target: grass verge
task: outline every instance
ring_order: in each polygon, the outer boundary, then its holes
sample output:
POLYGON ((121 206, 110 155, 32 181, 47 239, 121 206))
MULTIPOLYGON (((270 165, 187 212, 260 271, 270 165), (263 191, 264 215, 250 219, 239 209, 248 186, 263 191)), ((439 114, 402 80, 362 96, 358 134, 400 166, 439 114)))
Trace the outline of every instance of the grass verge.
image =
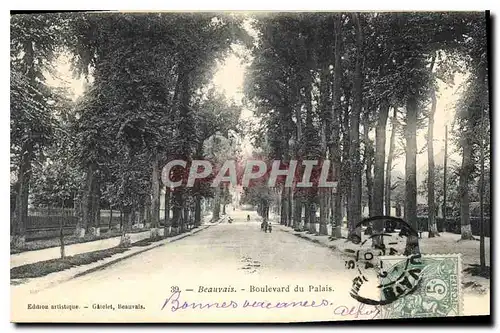
POLYGON ((148 246, 155 242, 165 239, 164 237, 158 236, 159 237, 152 238, 148 238, 132 243, 131 246, 137 246, 141 247, 148 246))
MULTIPOLYGON (((144 239, 133 243, 126 247, 119 246, 107 249, 83 253, 72 256, 68 256, 63 259, 60 258, 42 261, 15 267, 10 270, 11 285, 19 284, 19 280, 22 279, 35 278, 45 276, 51 273, 62 271, 77 266, 90 264, 98 261, 126 251, 133 247, 144 247, 173 236, 161 237, 163 236, 157 236, 158 237, 144 239)), ((186 233, 186 236, 191 235, 186 233)))
POLYGON ((62 271, 77 266, 90 264, 109 257, 126 251, 133 247, 145 247, 150 245, 155 242, 165 239, 164 237, 159 236, 157 237, 144 239, 133 243, 128 247, 123 247, 119 246, 107 249, 83 253, 72 256, 68 256, 63 259, 60 258, 42 261, 15 267, 10 270, 10 275, 11 279, 23 279, 41 277, 56 272, 62 271))
MULTIPOLYGON (((24 252, 28 251, 32 251, 55 247, 59 247, 60 245, 59 237, 55 237, 51 238, 29 241, 21 248, 10 248, 10 254, 15 254, 24 252)), ((104 233, 99 236, 86 235, 82 238, 73 235, 69 235, 64 237, 64 241, 65 245, 69 245, 88 242, 105 239, 121 236, 121 231, 117 230, 112 230, 114 231, 104 233)), ((128 233, 135 233, 147 231, 150 229, 142 228, 144 229, 134 229, 127 232, 128 233)))
POLYGON ((10 271, 10 275, 11 279, 35 278, 47 275, 51 273, 65 270, 77 266, 89 264, 106 258, 119 253, 122 253, 130 249, 129 248, 119 247, 115 247, 113 248, 89 252, 67 257, 63 259, 59 258, 24 265, 12 268, 10 271))

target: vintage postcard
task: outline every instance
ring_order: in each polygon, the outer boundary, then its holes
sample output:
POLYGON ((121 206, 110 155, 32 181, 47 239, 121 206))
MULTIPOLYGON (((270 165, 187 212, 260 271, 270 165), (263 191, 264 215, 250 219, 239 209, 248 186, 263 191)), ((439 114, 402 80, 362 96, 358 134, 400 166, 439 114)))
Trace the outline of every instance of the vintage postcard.
POLYGON ((10 195, 10 267, 11 321, 18 323, 288 323, 407 319, 490 315, 491 174, 490 121, 489 12, 126 12, 11 13, 10 24, 10 195))

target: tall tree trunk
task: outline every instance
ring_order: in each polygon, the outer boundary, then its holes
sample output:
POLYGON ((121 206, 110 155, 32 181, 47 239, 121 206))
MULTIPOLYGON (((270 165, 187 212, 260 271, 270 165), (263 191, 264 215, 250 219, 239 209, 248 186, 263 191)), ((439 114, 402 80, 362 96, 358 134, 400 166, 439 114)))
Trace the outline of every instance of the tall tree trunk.
MULTIPOLYGON (((194 198, 195 202, 194 215, 194 224, 195 226, 199 226, 201 225, 202 217, 201 202, 202 204, 202 197, 200 194, 201 189, 200 188, 200 184, 199 182, 195 182, 194 187, 194 198)), ((204 155, 204 141, 202 140, 201 139, 197 146, 196 151, 196 156, 195 154, 196 159, 203 159, 204 155)))
POLYGON ((185 207, 186 203, 185 200, 184 195, 181 195, 180 198, 181 199, 179 208, 178 223, 180 233, 183 233, 185 230, 187 221, 187 217, 185 214, 185 207))
POLYGON ((78 237, 79 233, 83 224, 82 200, 82 189, 79 189, 76 194, 74 200, 73 204, 74 212, 74 216, 76 217, 77 221, 74 233, 75 236, 78 237))
POLYGON ((293 192, 291 187, 289 187, 288 189, 287 187, 288 195, 288 208, 287 206, 288 212, 288 222, 287 226, 292 226, 293 212, 293 192))
POLYGON ((442 209, 443 221, 444 221, 443 225, 446 226, 447 222, 447 170, 448 148, 448 129, 446 125, 445 128, 445 143, 444 154, 443 175, 443 205, 442 209))
POLYGON ((182 204, 183 206, 182 193, 180 189, 181 188, 176 188, 172 196, 172 229, 173 227, 175 233, 178 233, 179 231, 180 226, 182 217, 182 204))
MULTIPOLYGON (((406 110, 407 112, 406 129, 405 133, 406 141, 405 190, 405 217, 408 223, 416 230, 418 230, 417 211, 417 193, 416 170, 417 143, 416 139, 417 117, 417 100, 415 96, 410 96, 407 101, 406 110)), ((406 251, 405 254, 415 254, 419 253, 418 242, 418 236, 410 235, 407 239, 406 251)))
POLYGON ((309 210, 308 214, 310 215, 309 222, 309 232, 315 234, 316 234, 317 230, 316 229, 316 204, 313 202, 311 202, 309 206, 309 210))
POLYGON ((342 109, 341 102, 342 65, 341 57, 342 51, 342 13, 338 13, 335 18, 334 27, 335 32, 334 49, 334 72, 332 92, 332 101, 331 129, 332 136, 330 139, 330 152, 331 164, 335 178, 336 176, 337 185, 334 196, 331 201, 332 209, 332 238, 341 238, 342 215, 341 208, 342 199, 341 180, 340 182, 341 170, 340 133, 342 109))
POLYGON ((144 226, 149 225, 150 227, 151 215, 151 196, 149 195, 148 194, 144 200, 146 202, 140 206, 140 210, 139 219, 138 223, 142 224, 144 226))
MULTIPOLYGON (((192 86, 191 82, 193 78, 191 77, 193 72, 194 66, 191 59, 186 57, 181 57, 178 68, 178 82, 179 86, 178 107, 178 116, 179 126, 177 133, 180 144, 177 148, 178 153, 176 158, 185 161, 190 160, 193 141, 189 137, 195 133, 193 125, 193 120, 191 116, 191 109, 190 105, 192 94, 192 86)), ((183 210, 185 203, 185 190, 180 187, 175 190, 173 197, 173 226, 177 229, 180 227, 180 231, 183 232, 185 224, 185 217, 183 217, 183 210)))
POLYGON ((431 238, 439 235, 437 228, 436 218, 435 214, 436 210, 435 195, 435 167, 434 158, 433 139, 434 117, 436 109, 436 94, 434 90, 432 90, 431 95, 431 109, 429 114, 428 133, 427 137, 428 153, 428 179, 427 183, 428 187, 427 189, 428 193, 427 199, 428 203, 428 220, 429 232, 428 237, 431 238))
POLYGON ((88 231, 92 222, 92 192, 94 180, 93 181, 94 175, 94 169, 93 164, 89 164, 87 170, 86 179, 86 183, 82 198, 82 221, 81 230, 77 230, 77 235, 83 238, 88 231))
MULTIPOLYGON (((332 135, 332 127, 331 122, 333 119, 333 108, 330 104, 330 96, 331 86, 330 82, 329 54, 325 54, 328 58, 323 57, 321 60, 320 83, 320 104, 321 112, 320 110, 321 130, 321 154, 320 159, 322 163, 327 157, 327 152, 332 135)), ((323 188, 319 187, 318 190, 319 212, 319 235, 328 235, 328 202, 327 198, 330 192, 328 188, 323 188)))
POLYGON ((169 234, 169 228, 171 227, 170 214, 170 204, 171 198, 170 200, 171 194, 170 188, 167 186, 165 186, 164 203, 165 210, 164 213, 164 237, 167 237, 169 234))
POLYGON ((280 224, 282 225, 286 225, 288 220, 287 216, 288 210, 288 204, 286 192, 287 192, 287 188, 283 185, 280 195, 280 224))
POLYGON ((334 222, 332 230, 332 237, 337 238, 341 238, 342 236, 341 230, 343 221, 343 217, 344 215, 342 209, 343 196, 340 187, 341 180, 339 179, 337 186, 335 195, 332 201, 331 201, 333 206, 332 213, 332 217, 334 222))
POLYGON ((124 221, 123 222, 121 238, 120 242, 120 246, 124 247, 128 247, 130 244, 130 236, 127 234, 130 229, 131 226, 133 221, 133 211, 132 211, 130 206, 123 208, 124 221))
MULTIPOLYGON (((20 164, 18 170, 18 186, 18 191, 16 199, 16 223, 13 232, 13 237, 11 241, 11 246, 14 248, 21 248, 25 245, 26 228, 28 221, 28 211, 29 189, 32 173, 33 146, 32 139, 32 132, 29 130, 27 142, 26 140, 21 148, 20 164)), ((35 64, 35 55, 32 40, 26 40, 24 44, 24 56, 27 66, 27 70, 26 75, 29 80, 34 89, 37 85, 36 81, 35 64)))
MULTIPOLYGON (((302 208, 303 204, 302 199, 302 192, 301 188, 296 187, 297 182, 294 178, 293 186, 293 205, 294 209, 293 218, 293 226, 294 230, 299 231, 302 227, 302 208)), ((301 160, 302 156, 302 152, 301 145, 303 138, 303 134, 301 110, 301 106, 297 106, 294 110, 295 112, 296 126, 295 139, 294 150, 295 160, 301 160)), ((297 95, 299 95, 299 89, 297 89, 297 95)), ((301 166, 297 166, 298 169, 301 166)))
POLYGON ((332 228, 333 226, 333 220, 331 217, 332 210, 331 208, 333 207, 332 200, 333 199, 332 194, 333 196, 332 188, 329 188, 325 193, 325 215, 327 226, 327 228, 329 223, 332 228))
POLYGON ((16 221, 12 243, 12 248, 22 248, 25 243, 25 236, 28 219, 28 206, 29 188, 32 172, 31 164, 32 154, 31 143, 26 143, 22 150, 21 160, 18 171, 18 190, 16 202, 16 221))
POLYGON ((480 208, 480 266, 481 272, 486 273, 485 245, 484 222, 484 196, 485 186, 484 179, 485 167, 484 144, 484 135, 483 137, 484 129, 484 112, 485 111, 481 110, 481 116, 480 139, 480 186, 479 190, 480 208))
POLYGON ((156 152, 154 155, 154 159, 152 163, 152 168, 151 181, 152 187, 151 210, 151 238, 155 238, 159 236, 158 230, 160 218, 160 183, 159 166, 158 155, 156 152))
POLYGON ((369 138, 369 132, 370 128, 369 121, 369 111, 365 110, 363 114, 363 132, 364 152, 364 156, 363 156, 365 168, 365 173, 367 194, 368 204, 369 216, 374 216, 373 211, 373 186, 374 186, 372 174, 373 162, 374 154, 372 141, 369 138))
POLYGON ((360 146, 359 130, 362 105, 362 86, 363 76, 362 72, 363 52, 363 37, 361 24, 360 20, 361 18, 359 13, 352 13, 356 28, 356 58, 353 88, 353 106, 351 111, 350 124, 350 133, 349 137, 350 141, 349 153, 351 174, 350 185, 351 190, 348 209, 348 223, 350 234, 355 235, 360 238, 361 236, 361 229, 354 230, 356 225, 361 219, 361 175, 360 154, 359 152, 360 146))
POLYGON ((15 248, 20 248, 24 246, 26 235, 26 226, 28 223, 28 207, 29 185, 31 178, 31 163, 32 153, 31 144, 27 143, 24 148, 22 154, 18 172, 18 190, 16 204, 16 223, 14 231, 14 237, 11 245, 15 248))
MULTIPOLYGON (((279 108, 280 126, 281 135, 282 141, 282 147, 283 147, 281 159, 285 164, 289 163, 291 154, 290 149, 289 143, 293 127, 291 118, 292 112, 291 108, 288 105, 290 104, 289 99, 289 94, 285 94, 284 106, 279 108)), ((281 205, 279 213, 280 215, 280 225, 288 225, 290 217, 288 214, 288 203, 290 199, 288 190, 283 183, 280 199, 280 205, 281 205)), ((290 93, 290 88, 286 90, 290 93)), ((289 87, 287 84, 287 88, 289 87)))
MULTIPOLYGON (((317 159, 317 153, 316 149, 317 145, 316 129, 314 128, 313 119, 312 90, 312 83, 308 81, 305 85, 304 97, 306 112, 306 116, 304 136, 304 158, 309 159, 317 159)), ((310 213, 316 197, 315 188, 307 188, 303 191, 307 194, 306 201, 307 201, 305 215, 306 217, 304 229, 315 233, 315 220, 310 213)))
POLYGON ((472 145, 471 138, 466 133, 462 139, 462 149, 463 153, 462 158, 462 164, 460 172, 459 184, 460 202, 460 209, 461 231, 461 239, 467 240, 468 239, 473 239, 471 228, 470 219, 470 214, 469 183, 472 171, 473 166, 472 159, 472 145))
POLYGON ((265 202, 264 205, 264 218, 267 223, 269 220, 269 202, 265 202))
POLYGON ((112 229, 112 226, 113 212, 112 206, 110 204, 110 213, 108 221, 108 231, 109 233, 112 229))
MULTIPOLYGON (((483 91, 489 96, 488 100, 489 101, 482 105, 481 111, 480 134, 480 210, 480 267, 482 273, 487 273, 485 250, 484 209, 484 204, 485 182, 484 178, 485 174, 485 144, 489 138, 483 134, 488 132, 485 127, 485 116, 489 116, 489 112, 492 101, 492 96, 486 92, 491 92, 491 86, 488 81, 488 73, 486 68, 482 67, 483 70, 480 70, 479 81, 480 79, 480 87, 483 87, 483 91)), ((487 178, 491 180, 491 175, 487 178)), ((487 207, 491 207, 490 202, 487 207)), ((491 198, 489 194, 487 198, 491 198)))
POLYGON ((307 231, 310 230, 310 217, 311 217, 309 213, 310 211, 310 207, 311 203, 310 203, 309 199, 306 199, 304 205, 304 224, 303 231, 307 231))
MULTIPOLYGON (((385 100, 380 105, 376 127, 375 150, 374 173, 373 204, 373 216, 380 216, 384 215, 384 171, 385 158, 386 136, 386 128, 389 109, 389 104, 385 100)), ((374 234, 381 234, 384 230, 384 221, 380 220, 373 223, 373 230, 374 234)), ((381 236, 374 239, 374 244, 381 244, 383 240, 381 236)), ((390 175, 390 169, 386 172, 390 175)))
POLYGON ((120 230, 123 230, 124 226, 123 213, 124 209, 122 204, 121 206, 120 209, 120 230))
POLYGON ((385 210, 384 214, 391 217, 391 177, 393 157, 394 156, 395 140, 397 129, 397 109, 395 106, 393 109, 393 115, 391 121, 392 126, 390 139, 389 152, 387 158, 386 176, 385 187, 385 210))
POLYGON ((185 204, 183 211, 183 222, 184 228, 181 230, 183 231, 188 231, 191 225, 191 219, 189 207, 186 205, 185 204))
POLYGON ((94 215, 93 221, 94 225, 93 234, 95 236, 100 236, 100 223, 101 225, 100 212, 101 209, 100 204, 100 199, 101 195, 99 179, 95 178, 94 183, 93 198, 92 205, 93 217, 94 215))
POLYGON ((141 205, 137 204, 133 207, 132 213, 133 217, 132 218, 132 226, 136 226, 140 221, 142 214, 143 211, 144 213, 144 206, 140 206, 141 205), (142 209, 140 208, 142 207, 142 209))
POLYGON ((221 191, 222 209, 222 215, 226 215, 227 196, 227 189, 226 185, 223 185, 222 189, 221 187, 221 191))
POLYGON ((61 259, 65 259, 65 251, 64 232, 64 220, 66 219, 67 215, 65 210, 64 209, 64 204, 61 205, 62 210, 62 214, 63 216, 60 220, 59 232, 60 252, 60 257, 61 259))
POLYGON ((220 187, 216 187, 214 191, 213 210, 212 217, 212 221, 214 222, 220 219, 220 209, 221 191, 222 191, 220 187))
POLYGON ((200 226, 201 224, 201 200, 202 200, 200 195, 196 195, 195 198, 195 218, 194 225, 196 226, 200 226))
MULTIPOLYGON (((326 197, 328 192, 327 189, 318 187, 317 192, 318 199, 319 203, 319 235, 328 235, 327 222, 327 205, 326 207, 327 202, 326 197)), ((326 157, 327 144, 326 139, 326 125, 324 121, 322 125, 321 138, 321 156, 319 160, 324 161, 326 157)))
POLYGON ((328 235, 327 222, 328 214, 327 197, 327 193, 328 193, 327 189, 319 189, 318 196, 319 194, 319 206, 320 212, 319 231, 319 235, 328 235))
POLYGON ((294 199, 293 197, 294 203, 293 225, 293 229, 297 231, 301 229, 302 221, 302 201, 298 192, 294 192, 294 199))
MULTIPOLYGON (((436 218, 435 185, 435 167, 434 158, 433 139, 434 119, 436 108, 436 93, 434 89, 432 89, 431 94, 431 109, 429 114, 428 131, 427 139, 428 151, 428 180, 427 184, 428 186, 427 190, 428 194, 427 196, 428 206, 428 226, 429 232, 428 237, 431 238, 439 235, 437 228, 436 218)), ((431 66, 430 70, 432 75, 436 58, 436 56, 434 55, 431 62, 431 66)))
POLYGON ((341 226, 342 228, 344 218, 347 214, 347 208, 351 192, 350 179, 351 176, 349 154, 350 145, 349 138, 349 134, 350 90, 345 90, 345 103, 341 119, 342 121, 341 129, 342 133, 342 147, 340 164, 336 172, 339 178, 334 201, 334 208, 333 212, 336 223, 336 229, 337 237, 341 238, 341 226))
POLYGON ((183 196, 181 196, 180 199, 181 199, 179 208, 178 222, 179 232, 182 233, 185 231, 186 222, 185 209, 185 204, 186 204, 183 196))
POLYGON ((349 125, 350 111, 349 105, 350 98, 350 94, 349 90, 345 90, 346 97, 346 101, 344 109, 343 117, 342 132, 342 151, 341 172, 339 184, 340 192, 338 199, 335 204, 340 209, 336 209, 336 214, 340 214, 340 221, 343 221, 343 217, 347 215, 347 208, 350 200, 351 192, 350 180, 351 178, 351 170, 349 153, 350 153, 349 125))

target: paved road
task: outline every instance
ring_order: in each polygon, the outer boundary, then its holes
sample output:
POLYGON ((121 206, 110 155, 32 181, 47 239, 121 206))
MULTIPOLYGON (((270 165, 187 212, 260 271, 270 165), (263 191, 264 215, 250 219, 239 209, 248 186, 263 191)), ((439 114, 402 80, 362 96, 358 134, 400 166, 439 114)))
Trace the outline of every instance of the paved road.
MULTIPOLYGON (((14 307, 27 307, 26 303, 43 304, 76 304, 90 308, 77 311, 60 311, 60 318, 80 319, 91 316, 97 320, 120 320, 125 314, 127 319, 140 320, 178 321, 191 320, 225 320, 229 314, 234 319, 251 320, 273 319, 290 320, 296 318, 298 309, 241 309, 245 299, 260 301, 282 301, 307 300, 319 302, 324 298, 345 294, 352 280, 346 277, 338 278, 340 272, 344 272, 344 260, 330 250, 281 231, 277 225, 271 234, 260 231, 260 223, 254 212, 250 212, 252 218, 250 222, 245 221, 247 212, 229 210, 229 214, 235 221, 231 224, 226 223, 214 226, 195 235, 133 257, 104 269, 30 296, 23 296, 22 285, 12 288, 14 307), (191 302, 236 301, 240 307, 234 310, 222 309, 171 311, 171 305, 159 310, 176 286, 181 290, 180 299, 191 302), (282 293, 256 292, 256 288, 265 288, 266 284, 272 287, 289 287, 291 291, 282 293), (143 304, 147 310, 117 310, 117 303, 128 304, 143 304), (206 291, 210 288, 233 287, 236 292, 200 292, 200 286, 206 291), (91 310, 92 304, 109 304, 114 306, 116 310, 91 310), (304 288, 304 292, 293 292, 296 285, 304 288), (317 293, 309 293, 309 287, 319 288, 317 293), (333 287, 335 292, 319 292, 333 287), (343 293, 336 288, 342 285, 343 293)), ((301 312, 326 320, 332 318, 332 308, 303 308, 301 312)), ((35 315, 42 318, 54 317, 54 311, 28 310, 25 315, 35 315)))
POLYGON ((251 222, 246 221, 246 212, 229 210, 229 214, 234 218, 234 223, 215 225, 197 234, 127 259, 104 269, 29 296, 21 286, 11 287, 14 319, 30 320, 93 321, 155 321, 159 322, 236 321, 277 321, 370 319, 376 314, 375 309, 368 306, 360 309, 359 304, 348 295, 355 272, 346 270, 343 256, 329 249, 279 230, 277 225, 271 234, 260 231, 260 222, 253 212, 251 222), (262 308, 262 302, 292 302, 307 301, 322 304, 326 306, 314 307, 262 308), (71 304, 80 306, 81 310, 27 310, 28 304, 71 304), (220 307, 201 310, 189 308, 172 311, 176 299, 182 304, 219 302, 220 307), (118 304, 140 304, 146 308, 142 310, 118 309, 118 304), (265 287, 289 287, 289 291, 277 292, 264 292, 265 287), (109 304, 113 309, 91 309, 94 304, 109 304), (215 293, 213 288, 227 288, 215 293), (180 293, 172 293, 178 286, 180 293), (296 286, 304 288, 296 290, 296 286))

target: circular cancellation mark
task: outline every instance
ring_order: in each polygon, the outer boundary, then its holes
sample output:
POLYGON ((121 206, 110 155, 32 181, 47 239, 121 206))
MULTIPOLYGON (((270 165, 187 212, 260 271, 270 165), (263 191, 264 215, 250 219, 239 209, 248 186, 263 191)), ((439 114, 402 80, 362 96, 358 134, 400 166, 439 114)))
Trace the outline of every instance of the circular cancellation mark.
POLYGON ((355 256, 356 258, 346 261, 346 269, 356 269, 357 275, 353 280, 350 295, 359 302, 369 305, 387 305, 406 295, 410 294, 418 288, 423 264, 420 260, 421 256, 418 244, 418 232, 403 219, 389 216, 377 216, 365 219, 359 222, 351 232, 348 238, 359 246, 354 249, 346 249, 345 252, 355 256), (408 248, 407 243, 409 236, 415 243, 411 249, 412 254, 408 256, 401 256, 401 261, 392 266, 384 265, 383 257, 401 255, 401 250, 408 248), (362 227, 373 230, 373 224, 378 222, 384 226, 378 234, 374 232, 363 241, 359 235, 362 227), (373 295, 374 288, 380 299, 373 295), (394 231, 399 228, 399 232, 394 231))

